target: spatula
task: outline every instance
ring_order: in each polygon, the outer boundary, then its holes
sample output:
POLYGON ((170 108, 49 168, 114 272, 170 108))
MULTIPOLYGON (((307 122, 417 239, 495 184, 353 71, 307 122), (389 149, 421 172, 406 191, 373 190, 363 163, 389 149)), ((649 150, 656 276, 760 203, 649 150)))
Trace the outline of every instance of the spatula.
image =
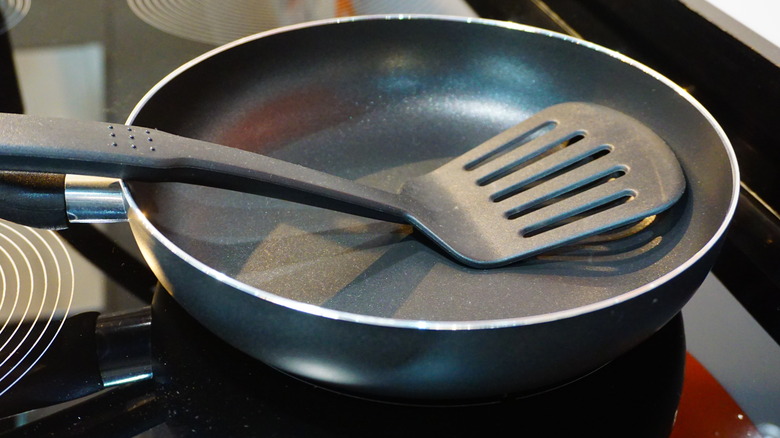
POLYGON ((563 103, 544 110, 429 173, 407 181, 399 193, 391 193, 328 174, 258 154, 140 127, 6 114, 0 116, 0 169, 79 174, 158 182, 177 181, 255 193, 389 221, 408 222, 464 264, 481 268, 502 266, 657 214, 674 204, 685 190, 684 176, 676 157, 662 139, 640 122, 616 110, 595 104, 563 103))

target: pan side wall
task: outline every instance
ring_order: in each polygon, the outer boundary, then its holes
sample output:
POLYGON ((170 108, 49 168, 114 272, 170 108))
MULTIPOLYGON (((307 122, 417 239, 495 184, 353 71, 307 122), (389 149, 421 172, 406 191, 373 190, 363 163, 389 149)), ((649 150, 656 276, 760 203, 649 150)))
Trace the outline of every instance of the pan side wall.
POLYGON ((646 339, 671 319, 698 288, 706 275, 715 251, 711 251, 690 268, 668 282, 631 300, 583 315, 542 323, 489 329, 437 330, 383 326, 317 316, 272 303, 235 288, 197 269, 159 243, 135 221, 130 221, 144 255, 165 287, 188 312, 210 330, 238 349, 280 370, 320 385, 352 394, 390 400, 478 400, 535 392, 559 385, 593 371, 646 339))

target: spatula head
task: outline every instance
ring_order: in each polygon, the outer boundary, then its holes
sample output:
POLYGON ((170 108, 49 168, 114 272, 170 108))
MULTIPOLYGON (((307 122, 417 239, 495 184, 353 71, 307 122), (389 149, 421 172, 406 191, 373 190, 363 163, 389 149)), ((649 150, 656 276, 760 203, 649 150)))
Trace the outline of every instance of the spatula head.
POLYGON ((431 172, 406 182, 401 193, 411 212, 410 222, 464 263, 477 267, 501 266, 629 224, 664 211, 676 202, 685 190, 685 180, 681 167, 668 145, 648 127, 628 115, 603 106, 585 103, 563 103, 546 109, 431 172))

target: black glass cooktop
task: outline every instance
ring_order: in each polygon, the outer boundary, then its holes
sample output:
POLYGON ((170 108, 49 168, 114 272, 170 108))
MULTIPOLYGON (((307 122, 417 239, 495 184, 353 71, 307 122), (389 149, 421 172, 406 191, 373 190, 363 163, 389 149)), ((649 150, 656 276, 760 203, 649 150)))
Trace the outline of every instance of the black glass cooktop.
MULTIPOLYGON (((374 400, 338 393, 283 374, 226 345, 188 316, 161 287, 138 255, 125 224, 82 225, 57 233, 74 259, 72 304, 58 303, 42 339, 52 340, 48 350, 26 376, 7 375, 20 380, 0 397, 0 428, 6 436, 178 437, 183 436, 485 436, 502 433, 553 436, 593 435, 683 438, 705 433, 734 437, 779 436, 780 374, 780 282, 776 274, 778 226, 774 164, 778 164, 769 122, 779 85, 778 68, 675 1, 621 3, 614 1, 530 1, 408 2, 403 11, 380 1, 286 2, 177 2, 73 0, 66 2, 36 0, 7 3, 0 76, 2 111, 123 121, 148 89, 176 67, 241 33, 335 15, 395 12, 449 13, 516 21, 576 35, 619 50, 673 78, 709 108, 731 137, 743 168, 743 191, 736 218, 714 271, 680 315, 642 345, 585 377, 536 394, 498 394, 494 399, 420 405, 398 400, 374 400), (725 390, 713 408, 697 397, 703 387, 725 390), (690 375, 693 360, 704 365, 711 380, 699 380, 690 375), (695 411, 714 415, 697 423, 695 411), (218 17, 231 17, 227 26, 220 24, 218 17), (63 323, 56 337, 48 333, 63 323)), ((38 333, 39 328, 22 325, 15 333, 38 333)), ((8 357, 27 361, 18 350, 8 357)))

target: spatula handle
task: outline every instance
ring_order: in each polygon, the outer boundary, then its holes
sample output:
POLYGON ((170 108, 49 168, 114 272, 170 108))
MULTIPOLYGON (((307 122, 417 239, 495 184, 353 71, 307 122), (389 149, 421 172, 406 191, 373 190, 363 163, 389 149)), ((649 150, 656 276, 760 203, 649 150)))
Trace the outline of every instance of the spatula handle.
POLYGON ((398 195, 370 187, 305 167, 254 153, 141 127, 88 121, 81 121, 12 114, 0 114, 0 169, 7 170, 80 174, 121 178, 127 180, 161 182, 182 182, 241 191, 279 198, 362 216, 397 222, 406 222, 406 213, 398 195))

